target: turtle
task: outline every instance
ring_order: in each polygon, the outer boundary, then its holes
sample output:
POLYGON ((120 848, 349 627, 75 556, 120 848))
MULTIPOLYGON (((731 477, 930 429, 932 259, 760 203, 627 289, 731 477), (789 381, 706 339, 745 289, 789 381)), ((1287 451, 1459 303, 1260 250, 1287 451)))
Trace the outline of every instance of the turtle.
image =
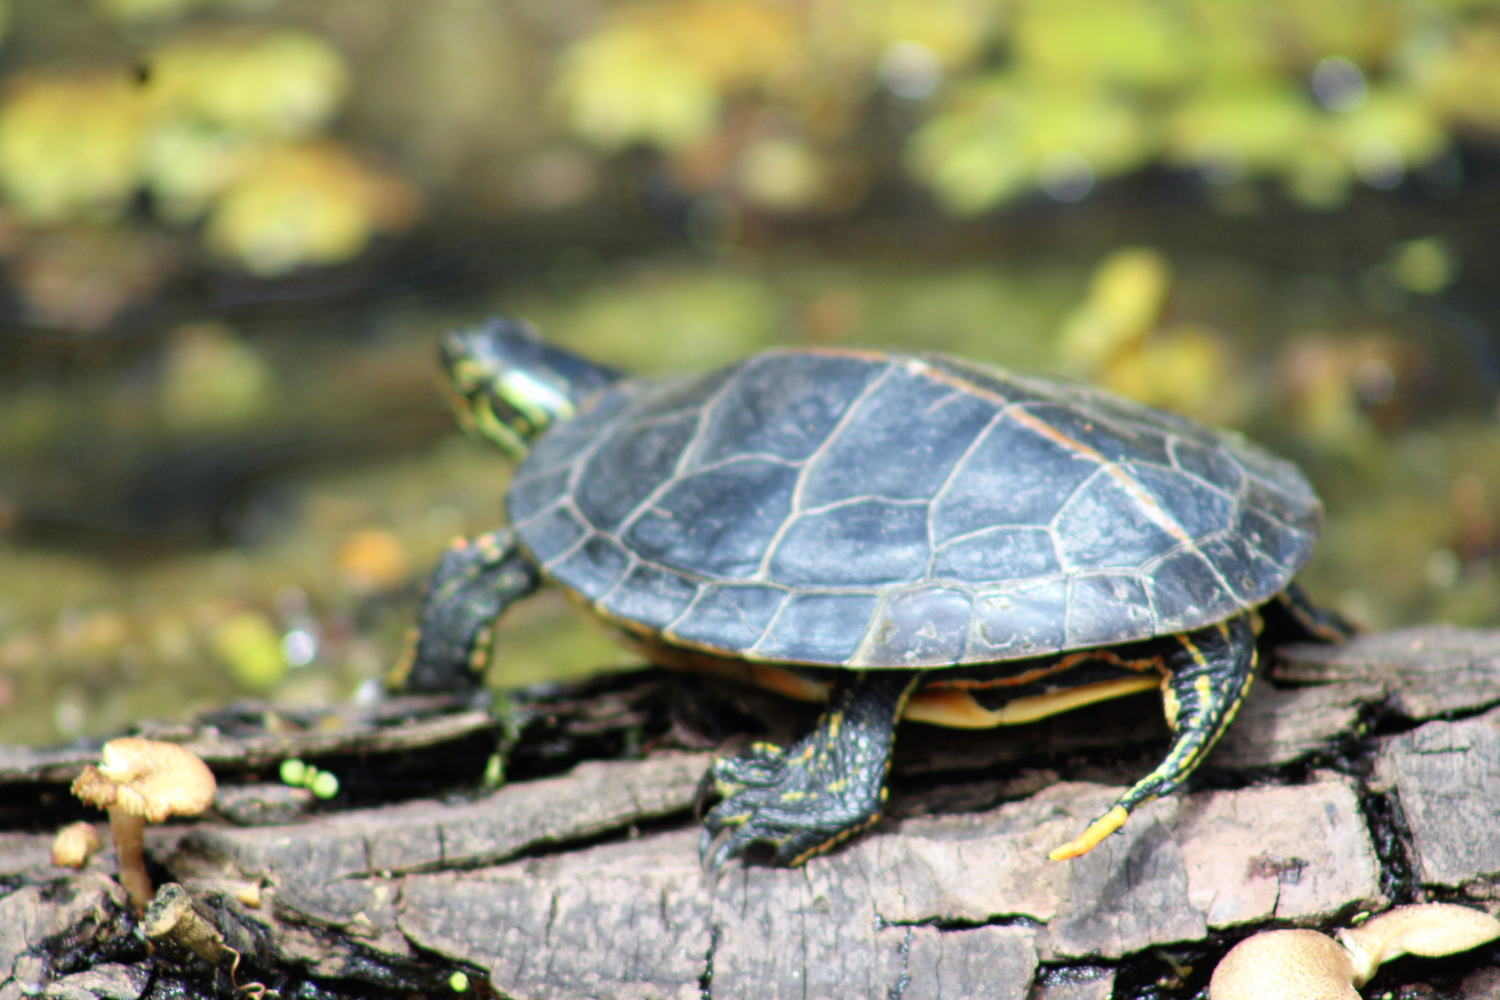
POLYGON ((1262 626, 1279 639, 1341 640, 1351 632, 1343 618, 1312 606, 1295 582, 1321 526, 1321 503, 1298 468, 1238 436, 1095 389, 942 355, 814 345, 773 348, 714 370, 663 378, 635 378, 545 342, 527 323, 501 318, 442 337, 441 354, 459 420, 519 461, 506 497, 509 525, 452 545, 431 574, 412 645, 389 679, 402 691, 448 691, 480 685, 498 615, 547 581, 559 585, 633 647, 661 666, 722 672, 825 707, 814 729, 788 748, 762 742, 713 762, 704 782, 720 799, 704 818, 699 850, 710 871, 737 857, 796 867, 877 821, 899 721, 978 728, 1021 723, 1134 692, 1159 689, 1172 736, 1163 760, 1052 859, 1079 857, 1122 826, 1133 808, 1177 789, 1223 733, 1252 684, 1262 626))

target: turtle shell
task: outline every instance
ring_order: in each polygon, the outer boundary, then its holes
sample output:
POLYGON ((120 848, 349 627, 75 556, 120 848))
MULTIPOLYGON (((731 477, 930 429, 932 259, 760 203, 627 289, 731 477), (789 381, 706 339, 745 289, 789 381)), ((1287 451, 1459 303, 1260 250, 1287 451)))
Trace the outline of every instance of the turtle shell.
POLYGON ((1297 468, 1236 437, 1093 389, 1024 376, 950 357, 829 349, 776 349, 711 372, 660 380, 626 380, 599 393, 577 416, 545 433, 518 470, 507 500, 512 524, 547 574, 615 623, 670 643, 752 660, 860 668, 932 667, 1000 661, 1130 641, 1202 627, 1258 605, 1284 587, 1308 558, 1321 520, 1321 504, 1297 468))

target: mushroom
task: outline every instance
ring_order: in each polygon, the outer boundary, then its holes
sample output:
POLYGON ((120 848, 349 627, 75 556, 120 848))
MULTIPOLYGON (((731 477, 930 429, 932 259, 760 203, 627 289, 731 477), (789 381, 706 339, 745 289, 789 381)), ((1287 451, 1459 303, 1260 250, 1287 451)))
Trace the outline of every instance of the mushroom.
POLYGON ((143 833, 146 822, 160 823, 172 815, 197 815, 212 803, 217 784, 209 768, 196 756, 179 745, 127 736, 104 744, 101 767, 87 766, 73 784, 72 793, 84 802, 108 810, 118 856, 120 883, 124 886, 137 913, 143 912, 154 894, 144 863, 143 833))
POLYGON ((1428 957, 1439 957, 1466 951, 1500 936, 1500 920, 1485 912, 1454 904, 1428 903, 1396 907, 1351 929, 1341 929, 1336 932, 1339 940, 1352 958, 1355 970, 1355 984, 1362 986, 1372 977, 1379 964, 1406 954, 1428 957))
POLYGON ((70 824, 59 831, 54 840, 51 851, 51 861, 54 866, 82 869, 91 857, 101 849, 102 844, 93 824, 81 821, 70 824))
POLYGON ((1211 978, 1209 993, 1211 1000, 1360 1000, 1353 986, 1354 966, 1348 953, 1330 937, 1312 930, 1277 930, 1258 934, 1240 942, 1220 961, 1211 978))
POLYGON ((1359 1000, 1355 988, 1367 983, 1381 963, 1406 954, 1437 958, 1466 951, 1500 936, 1500 920, 1484 912, 1452 904, 1432 903, 1398 907, 1357 927, 1337 930, 1338 941, 1312 930, 1280 930, 1258 934, 1239 943, 1218 963, 1210 983, 1210 1000, 1359 1000))

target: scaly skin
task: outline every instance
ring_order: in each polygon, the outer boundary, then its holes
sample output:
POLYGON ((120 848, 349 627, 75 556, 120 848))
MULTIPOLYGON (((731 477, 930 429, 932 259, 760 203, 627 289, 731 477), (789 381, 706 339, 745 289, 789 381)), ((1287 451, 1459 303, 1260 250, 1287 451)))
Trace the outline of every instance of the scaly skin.
POLYGON ((707 777, 723 799, 706 817, 699 852, 711 872, 755 843, 771 844, 777 864, 797 866, 877 821, 886 797, 885 783, 897 721, 922 674, 918 671, 884 670, 850 673, 835 687, 828 709, 812 732, 788 749, 757 743, 744 756, 715 760, 707 777))
POLYGON ((410 692, 470 691, 480 686, 489 663, 493 622, 510 605, 540 587, 540 571, 522 551, 510 529, 502 528, 467 540, 459 539, 447 550, 430 577, 416 635, 405 656, 385 680, 389 688, 410 692))

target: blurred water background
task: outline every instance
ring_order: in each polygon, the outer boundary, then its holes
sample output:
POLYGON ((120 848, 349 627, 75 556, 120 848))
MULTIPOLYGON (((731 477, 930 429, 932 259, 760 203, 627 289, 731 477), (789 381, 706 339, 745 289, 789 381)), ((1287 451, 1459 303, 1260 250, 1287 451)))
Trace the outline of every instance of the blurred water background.
MULTIPOLYGON (((1244 432, 1302 464, 1328 504, 1327 532, 1304 580, 1314 596, 1373 628, 1434 619, 1484 626, 1500 621, 1500 334, 1500 3, 1486 0, 101 0, 0 0, 0 743, 56 743, 253 694, 304 705, 352 696, 397 655, 426 571, 452 536, 497 525, 508 464, 458 432, 436 389, 435 333, 499 310, 528 317, 556 341, 633 371, 664 372, 716 364, 771 344, 809 342, 933 349, 1084 380, 1244 432)), ((631 662, 553 594, 522 603, 504 622, 490 681, 506 686, 631 662)))

